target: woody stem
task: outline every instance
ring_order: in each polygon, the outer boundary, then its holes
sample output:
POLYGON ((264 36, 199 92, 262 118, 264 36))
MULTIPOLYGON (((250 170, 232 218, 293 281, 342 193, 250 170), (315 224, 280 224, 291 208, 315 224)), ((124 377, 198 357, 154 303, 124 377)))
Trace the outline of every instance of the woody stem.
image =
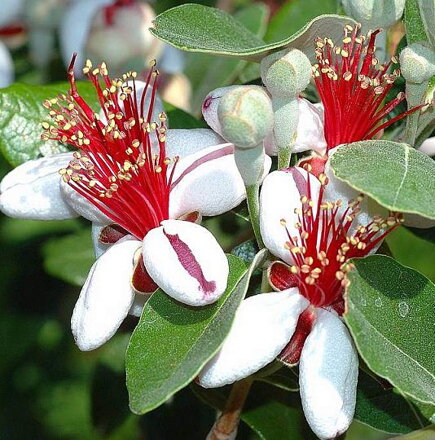
POLYGON ((222 413, 214 424, 206 439, 207 440, 234 440, 236 437, 241 414, 249 392, 253 382, 253 378, 251 376, 234 383, 224 409, 222 413))

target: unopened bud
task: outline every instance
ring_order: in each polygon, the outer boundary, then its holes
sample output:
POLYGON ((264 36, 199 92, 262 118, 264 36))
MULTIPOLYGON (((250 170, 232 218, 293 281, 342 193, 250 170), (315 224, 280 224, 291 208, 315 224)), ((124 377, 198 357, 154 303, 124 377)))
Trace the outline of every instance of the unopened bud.
POLYGON ((342 0, 347 15, 348 15, 365 25, 367 25, 374 29, 376 28, 389 27, 402 17, 405 4, 405 0, 342 0))
POLYGON ((232 143, 237 147, 243 149, 249 149, 258 146, 270 132, 272 130, 274 118, 271 100, 262 87, 256 86, 241 86, 231 90, 222 97, 218 106, 218 116, 222 131, 222 135, 227 141, 232 143))
POLYGON ((262 60, 262 78, 266 87, 273 97, 286 98, 294 98, 306 88, 310 82, 312 70, 310 61, 304 53, 297 49, 293 49, 285 53, 281 52, 272 54, 262 60))
POLYGON ((420 84, 430 79, 435 73, 435 53, 431 48, 419 43, 414 43, 403 49, 400 55, 400 59, 401 71, 403 76, 407 82, 415 84, 420 84))

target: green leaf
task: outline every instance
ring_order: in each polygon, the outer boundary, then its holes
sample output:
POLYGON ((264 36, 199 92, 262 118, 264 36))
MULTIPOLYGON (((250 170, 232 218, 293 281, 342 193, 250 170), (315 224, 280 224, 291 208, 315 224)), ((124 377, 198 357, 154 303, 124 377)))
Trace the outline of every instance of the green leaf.
POLYGON ((364 371, 359 372, 357 398, 355 413, 355 419, 372 427, 393 434, 408 433, 414 430, 422 428, 430 423, 421 412, 395 390, 391 387, 386 389, 376 380, 364 371))
POLYGON ((433 425, 411 433, 407 435, 393 438, 390 440, 434 440, 435 438, 435 424, 433 424, 433 425))
MULTIPOLYGON (((203 101, 205 97, 211 90, 232 84, 245 67, 248 62, 237 59, 230 59, 222 58, 211 55, 198 53, 196 54, 191 54, 185 71, 186 75, 190 78, 193 85, 193 92, 191 101, 193 109, 200 110, 203 101)), ((236 13, 234 17, 250 31, 259 37, 263 36, 266 29, 266 24, 269 13, 268 6, 258 3, 247 6, 236 13)))
POLYGON ((44 261, 44 268, 49 274, 62 280, 77 286, 82 286, 86 279, 89 271, 92 265, 95 261, 95 256, 92 243, 90 230, 87 228, 61 238, 50 239, 44 246, 42 250, 44 261))
POLYGON ((406 144, 382 140, 372 140, 352 143, 342 146, 334 153, 331 159, 331 165, 336 177, 345 182, 357 190, 369 195, 379 203, 392 211, 415 213, 435 220, 435 162, 428 156, 410 147, 406 144))
POLYGON ((196 308, 183 305, 159 290, 155 292, 145 306, 139 323, 132 335, 127 351, 126 360, 127 384, 130 400, 130 408, 134 413, 143 414, 155 408, 164 402, 172 395, 193 380, 208 360, 216 353, 229 331, 236 311, 246 293, 252 271, 261 263, 267 253, 264 251, 258 254, 248 271, 245 262, 229 254, 230 273, 226 291, 216 303, 205 307, 196 308))
POLYGON ((350 285, 347 292, 347 311, 344 317, 353 336, 359 352, 370 369, 378 375, 386 379, 405 395, 429 404, 435 404, 435 365, 433 329, 433 316, 435 305, 435 285, 422 275, 414 270, 401 265, 392 258, 380 255, 376 255, 354 260, 355 268, 349 274, 350 285))
POLYGON ((418 0, 406 0, 405 6, 404 19, 406 30, 406 36, 408 44, 411 44, 416 42, 427 41, 427 37, 421 15, 418 3, 418 0))
POLYGON ((172 129, 185 129, 204 128, 208 127, 206 123, 195 118, 195 117, 181 109, 178 108, 166 102, 164 103, 166 114, 167 114, 171 130, 172 129))
MULTIPOLYGON (((241 415, 241 420, 245 423, 258 435, 261 440, 313 440, 317 439, 308 426, 300 407, 299 393, 291 393, 265 383, 255 382, 249 395, 244 409, 241 415)), ((205 389, 196 384, 192 384, 193 391, 206 403, 219 410, 223 410, 230 387, 215 389, 205 389)))
POLYGON ((333 14, 337 12, 337 0, 324 0, 320 2, 317 0, 295 0, 297 1, 286 2, 274 15, 269 24, 267 32, 265 36, 265 41, 271 42, 283 39, 296 32, 308 22, 313 19, 318 15, 323 14, 333 14))
MULTIPOLYGON (((68 82, 45 86, 38 86, 21 84, 17 83, 0 90, 0 132, 0 150, 9 163, 13 166, 17 166, 26 161, 37 158, 42 154, 46 155, 66 151, 66 147, 55 141, 41 141, 41 135, 43 130, 40 124, 44 121, 49 121, 48 111, 42 104, 45 100, 53 98, 62 93, 66 93, 69 88, 68 82)), ((93 92, 93 86, 88 83, 78 83, 79 91, 91 106, 96 102, 96 96, 93 92)))
POLYGON ((252 61, 259 61, 270 52, 287 47, 294 47, 303 51, 307 50, 314 59, 314 47, 313 40, 317 37, 329 37, 336 40, 342 39, 343 25, 355 23, 351 18, 335 15, 325 15, 317 17, 292 35, 278 42, 267 44, 230 15, 220 10, 199 5, 188 4, 173 8, 158 15, 154 23, 156 27, 150 31, 156 37, 180 49, 193 52, 209 53, 246 59, 252 61))

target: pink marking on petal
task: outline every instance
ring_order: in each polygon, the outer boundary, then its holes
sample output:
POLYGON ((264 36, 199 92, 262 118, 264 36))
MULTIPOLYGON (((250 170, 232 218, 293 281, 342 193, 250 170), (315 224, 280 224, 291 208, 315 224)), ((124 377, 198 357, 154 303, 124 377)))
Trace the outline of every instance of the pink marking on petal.
POLYGON ((188 273, 191 276, 197 280, 199 284, 198 289, 204 293, 204 297, 214 292, 216 288, 216 282, 206 280, 201 267, 188 245, 179 238, 178 234, 169 234, 165 232, 164 233, 175 252, 181 265, 188 273))

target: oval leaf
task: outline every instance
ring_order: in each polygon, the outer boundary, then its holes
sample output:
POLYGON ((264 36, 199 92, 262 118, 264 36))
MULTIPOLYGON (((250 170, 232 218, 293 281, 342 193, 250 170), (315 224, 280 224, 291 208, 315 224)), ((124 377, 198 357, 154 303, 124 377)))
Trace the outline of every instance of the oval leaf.
POLYGON ((423 402, 435 404, 435 366, 433 320, 435 305, 435 285, 422 275, 414 270, 401 265, 392 258, 380 255, 375 255, 359 260, 354 260, 355 268, 349 274, 350 285, 347 291, 347 311, 344 316, 352 334, 359 352, 371 370, 388 381, 404 394, 423 402))
POLYGON ((270 52, 288 47, 293 47, 310 53, 314 59, 314 38, 319 37, 327 37, 337 40, 341 39, 344 25, 355 23, 351 18, 335 15, 322 15, 314 19, 292 35, 278 42, 267 44, 230 15, 217 9, 195 4, 186 4, 168 10, 157 16, 151 33, 160 39, 180 49, 188 51, 218 54, 226 56, 242 58, 253 61, 259 61, 270 52))
MULTIPOLYGON (((13 166, 17 166, 24 162, 41 156, 67 151, 65 146, 55 141, 41 141, 42 128, 41 123, 49 120, 48 110, 42 105, 44 101, 66 92, 70 87, 68 83, 62 83, 45 86, 26 85, 17 83, 0 90, 0 132, 0 150, 9 163, 13 166)), ((78 83, 79 91, 89 104, 97 101, 93 86, 89 83, 78 83)))
POLYGON ((369 195, 379 203, 390 210, 401 212, 415 213, 435 220, 435 162, 428 156, 410 147, 406 144, 383 140, 370 140, 343 145, 331 156, 331 166, 337 178, 347 183, 357 190, 369 195))
POLYGON ((155 408, 194 379, 205 364, 217 351, 223 342, 231 327, 235 312, 246 293, 252 272, 268 253, 263 251, 258 254, 249 270, 243 261, 229 254, 230 273, 227 290, 215 304, 200 308, 184 306, 159 290, 155 292, 145 306, 139 323, 132 335, 127 351, 126 358, 127 386, 129 393, 131 410, 137 414, 143 414, 155 408))

